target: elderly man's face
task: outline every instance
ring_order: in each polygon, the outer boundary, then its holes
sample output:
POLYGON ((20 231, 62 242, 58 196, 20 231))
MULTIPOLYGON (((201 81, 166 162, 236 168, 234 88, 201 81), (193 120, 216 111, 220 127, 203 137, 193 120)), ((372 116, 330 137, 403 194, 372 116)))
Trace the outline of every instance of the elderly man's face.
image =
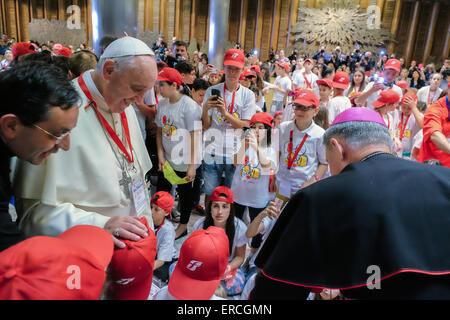
POLYGON ((157 78, 157 65, 154 57, 148 56, 135 56, 135 65, 119 72, 113 71, 105 78, 106 82, 106 87, 103 93, 103 95, 112 113, 121 113, 131 104, 135 102, 143 103, 143 98, 146 92, 154 86, 157 78))

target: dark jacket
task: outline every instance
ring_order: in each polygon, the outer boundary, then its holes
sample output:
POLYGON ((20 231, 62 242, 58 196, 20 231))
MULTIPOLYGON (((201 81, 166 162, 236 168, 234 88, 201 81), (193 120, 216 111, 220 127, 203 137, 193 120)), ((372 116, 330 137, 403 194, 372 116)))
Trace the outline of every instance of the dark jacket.
POLYGON ((9 213, 9 204, 12 197, 12 192, 10 178, 10 160, 13 155, 0 138, 0 251, 1 251, 25 239, 24 236, 15 223, 13 222, 9 213))
POLYGON ((250 295, 251 299, 305 299, 312 288, 339 288, 347 298, 362 299, 450 299, 450 210, 450 169, 400 159, 388 154, 381 154, 362 162, 350 164, 338 175, 324 179, 298 192, 286 206, 256 259, 255 264, 263 270, 257 277, 255 287, 250 295), (365 285, 374 271, 369 270, 369 266, 378 266, 380 271, 381 289, 369 290, 365 285))

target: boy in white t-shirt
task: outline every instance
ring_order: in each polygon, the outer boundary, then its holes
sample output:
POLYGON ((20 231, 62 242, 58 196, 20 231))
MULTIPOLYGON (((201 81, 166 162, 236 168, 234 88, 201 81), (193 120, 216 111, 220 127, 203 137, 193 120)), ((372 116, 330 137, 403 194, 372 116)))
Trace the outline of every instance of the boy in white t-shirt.
POLYGON ((290 65, 287 63, 276 62, 275 70, 277 77, 273 85, 265 88, 263 90, 264 95, 270 91, 274 91, 270 111, 271 117, 278 111, 283 110, 287 103, 288 94, 291 89, 292 91, 292 84, 291 80, 288 75, 290 65))
POLYGON ((321 179, 327 170, 328 164, 326 160, 325 149, 322 138, 325 131, 313 122, 313 117, 318 113, 319 100, 312 90, 301 89, 293 102, 295 119, 291 121, 284 122, 280 125, 279 134, 279 143, 280 153, 279 168, 275 178, 277 192, 275 197, 286 201, 301 188, 303 188, 321 179))
POLYGON ((154 224, 155 233, 157 238, 157 252, 154 265, 154 276, 164 282, 167 282, 169 278, 169 267, 174 260, 175 254, 174 241, 175 243, 175 230, 173 225, 170 221, 166 219, 170 214, 173 208, 174 200, 170 193, 163 191, 155 193, 151 200, 152 216, 154 224))
POLYGON ((442 80, 442 75, 439 73, 434 73, 430 78, 430 85, 428 86, 423 87, 417 91, 417 98, 419 102, 423 102, 424 103, 428 106, 437 101, 442 91, 442 90, 439 86, 442 80))
POLYGON ((333 88, 333 98, 329 101, 328 106, 328 123, 331 124, 337 116, 342 112, 352 107, 351 103, 348 97, 344 96, 344 92, 349 86, 349 76, 346 72, 340 71, 335 74, 332 82, 333 88))
POLYGON ((304 62, 303 67, 304 65, 304 71, 295 73, 293 77, 293 85, 294 89, 300 88, 301 89, 305 89, 316 90, 318 77, 311 71, 313 67, 314 63, 312 59, 306 59, 304 62))
POLYGON ((402 145, 402 149, 396 154, 400 157, 410 159, 413 146, 413 139, 423 126, 424 115, 418 110, 417 105, 418 100, 416 93, 408 92, 402 97, 400 110, 393 111, 393 125, 395 137, 401 141, 402 145))

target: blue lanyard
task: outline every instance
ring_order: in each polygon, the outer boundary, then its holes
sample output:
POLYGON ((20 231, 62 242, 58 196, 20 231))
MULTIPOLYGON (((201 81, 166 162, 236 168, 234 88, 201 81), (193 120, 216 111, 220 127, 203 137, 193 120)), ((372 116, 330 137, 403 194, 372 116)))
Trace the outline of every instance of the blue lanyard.
POLYGON ((450 121, 450 105, 448 97, 448 94, 445 98, 446 102, 446 104, 448 111, 448 115, 449 113, 448 117, 448 121, 450 121))

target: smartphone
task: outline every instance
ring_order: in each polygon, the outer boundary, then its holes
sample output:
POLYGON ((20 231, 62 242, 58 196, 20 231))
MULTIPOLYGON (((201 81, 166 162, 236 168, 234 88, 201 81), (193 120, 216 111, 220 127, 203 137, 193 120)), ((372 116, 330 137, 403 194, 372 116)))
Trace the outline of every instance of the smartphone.
POLYGON ((242 129, 241 140, 246 138, 247 136, 250 132, 250 128, 248 127, 243 127, 242 129))
POLYGON ((217 89, 212 89, 211 91, 211 95, 213 96, 217 96, 214 98, 213 97, 213 101, 217 101, 218 100, 217 98, 221 96, 220 91, 217 89))

